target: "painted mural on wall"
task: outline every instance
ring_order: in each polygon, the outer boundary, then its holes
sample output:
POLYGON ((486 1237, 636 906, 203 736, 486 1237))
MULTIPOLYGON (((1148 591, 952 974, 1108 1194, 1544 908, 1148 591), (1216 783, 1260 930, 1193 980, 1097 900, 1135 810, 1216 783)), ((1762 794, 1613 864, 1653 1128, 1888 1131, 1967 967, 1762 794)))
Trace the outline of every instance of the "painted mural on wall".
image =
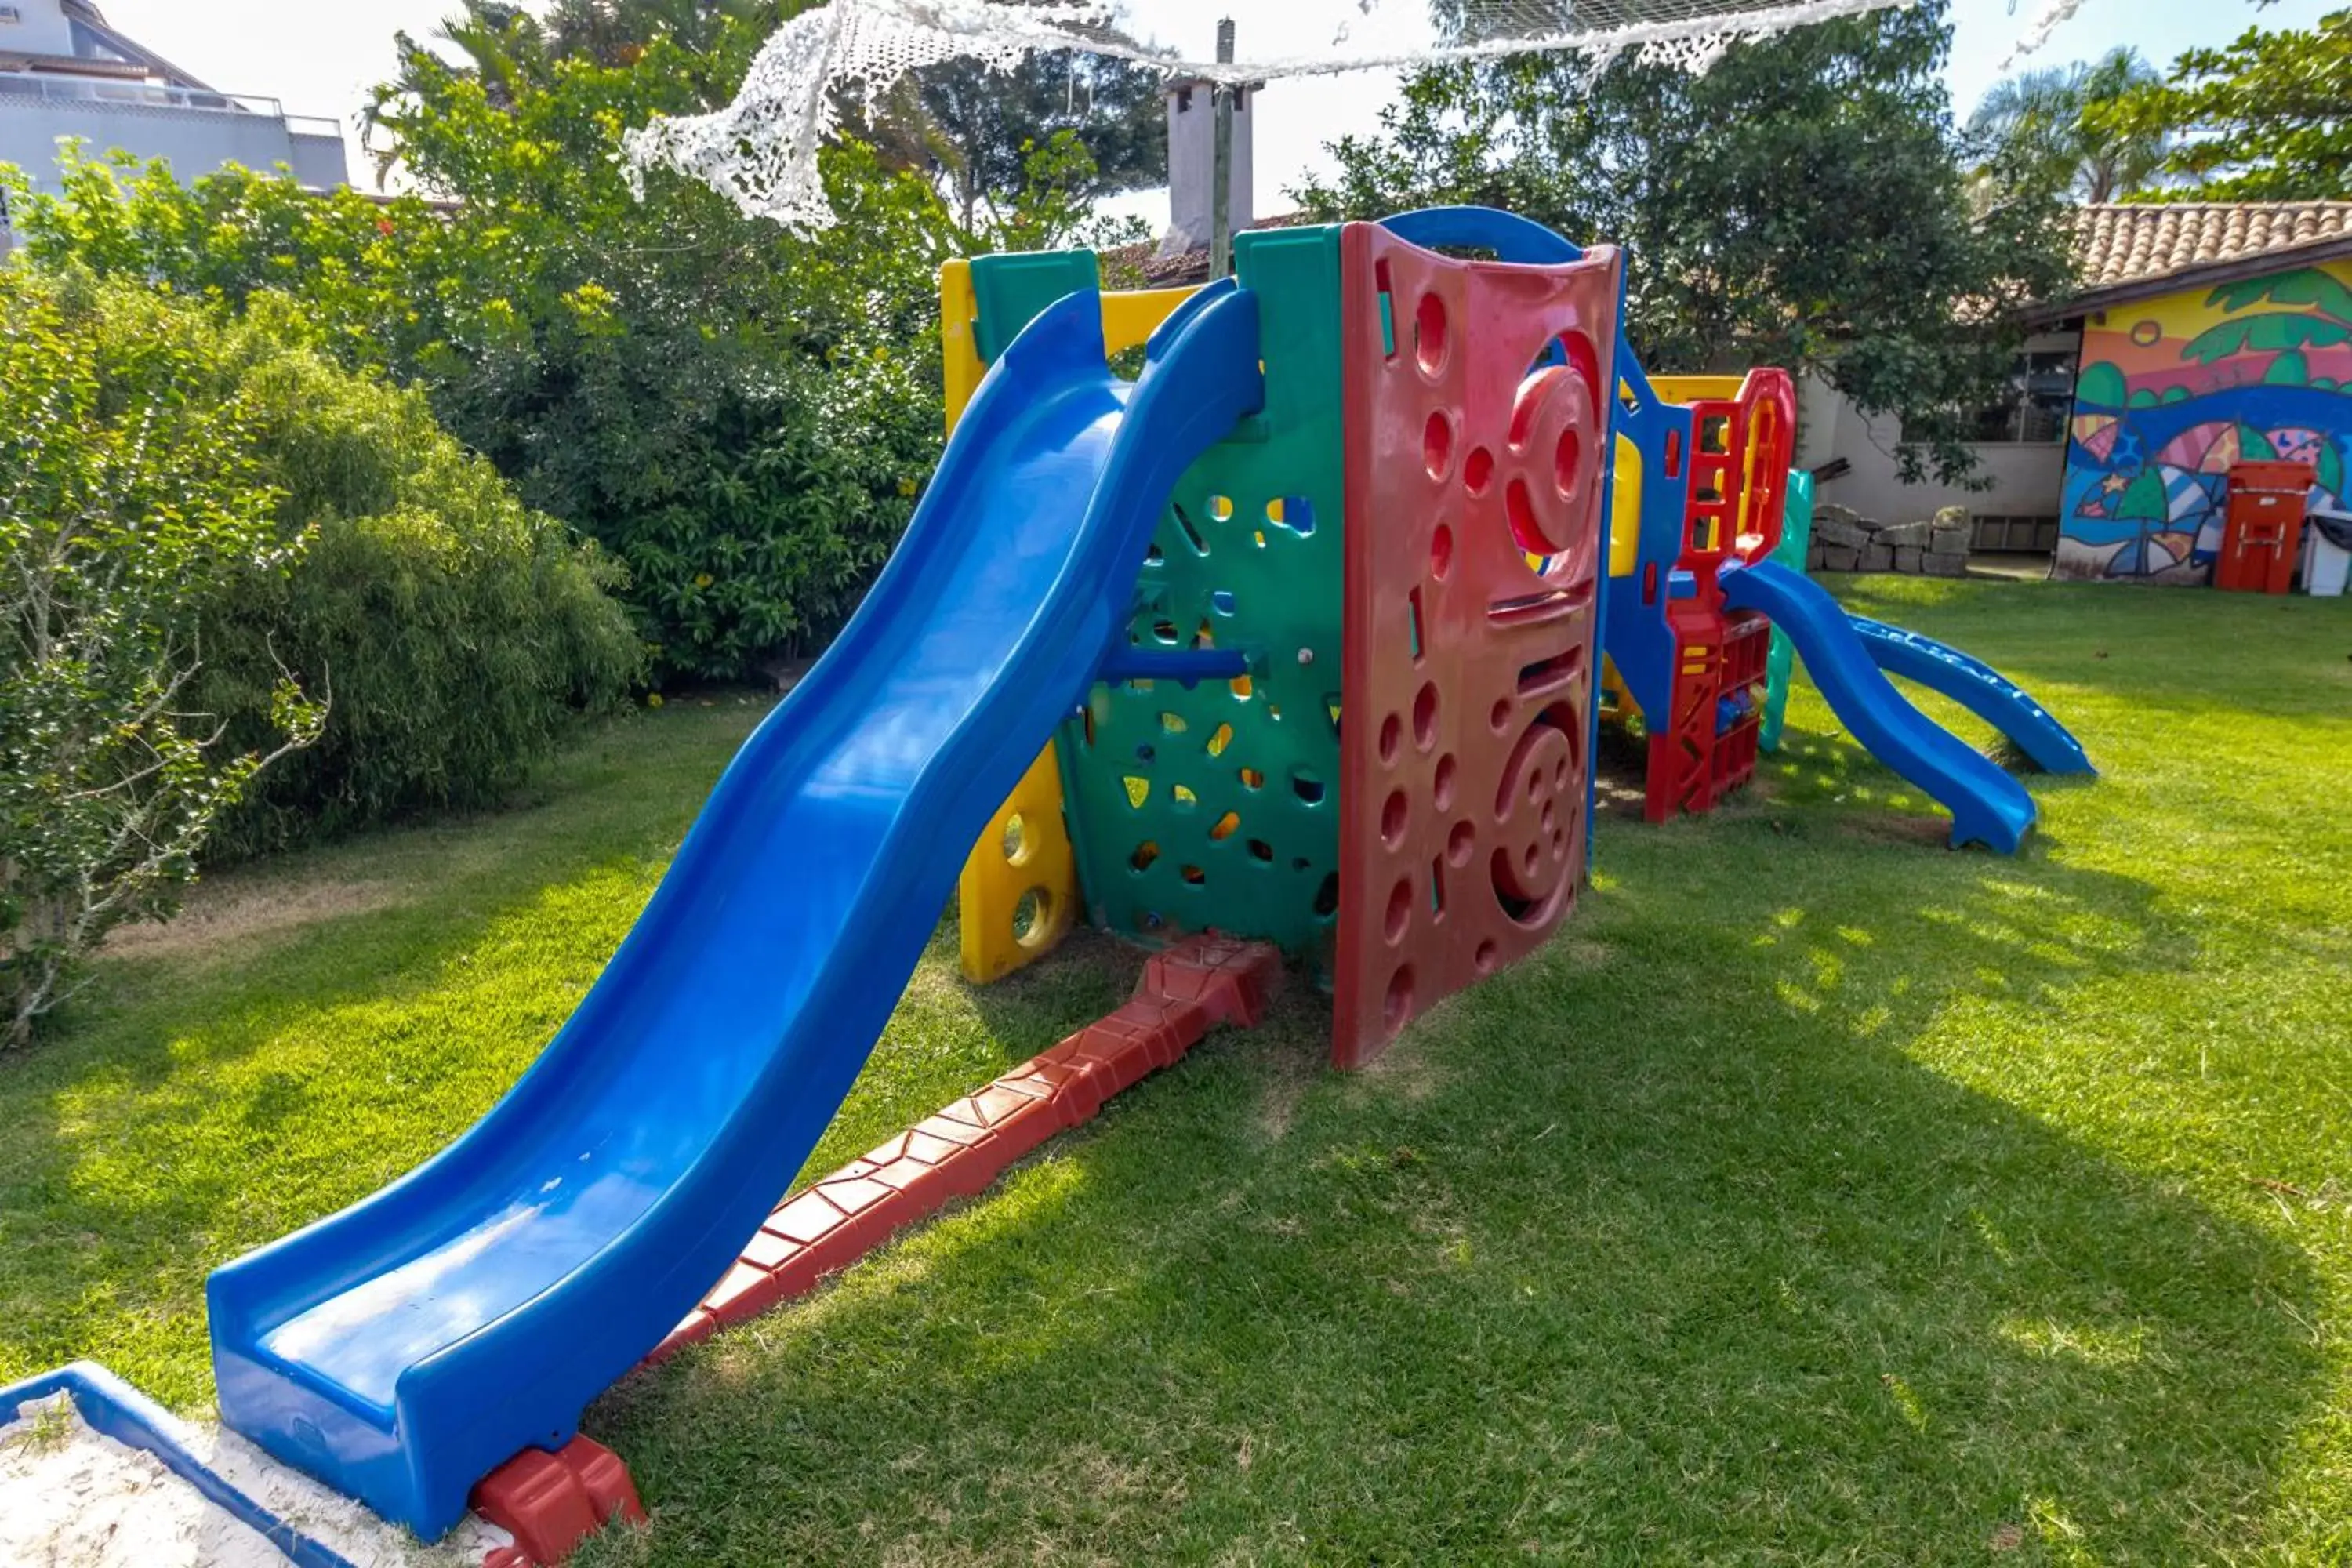
POLYGON ((2221 540, 2228 471, 2238 462, 2277 459, 2310 462, 2316 469, 2319 504, 2344 505, 2352 417, 2352 263, 2303 268, 2109 310, 2104 325, 2085 327, 2073 421, 2055 574, 2063 577, 2189 583, 2208 582, 2221 540))

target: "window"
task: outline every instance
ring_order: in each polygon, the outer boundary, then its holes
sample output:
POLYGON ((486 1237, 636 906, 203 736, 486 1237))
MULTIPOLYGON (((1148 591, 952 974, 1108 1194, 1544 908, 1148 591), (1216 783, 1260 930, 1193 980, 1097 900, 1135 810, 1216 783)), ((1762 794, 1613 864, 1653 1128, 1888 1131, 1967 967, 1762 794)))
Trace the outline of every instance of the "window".
POLYGON ((23 19, 22 11, 18 6, 11 5, 0 5, 0 25, 21 25, 23 19))
POLYGON ((2072 406, 2076 372, 2076 355, 2072 350, 2021 353, 2016 360, 2000 401, 1981 410, 1976 418, 1973 438, 1981 443, 2055 444, 2064 440, 2072 406))

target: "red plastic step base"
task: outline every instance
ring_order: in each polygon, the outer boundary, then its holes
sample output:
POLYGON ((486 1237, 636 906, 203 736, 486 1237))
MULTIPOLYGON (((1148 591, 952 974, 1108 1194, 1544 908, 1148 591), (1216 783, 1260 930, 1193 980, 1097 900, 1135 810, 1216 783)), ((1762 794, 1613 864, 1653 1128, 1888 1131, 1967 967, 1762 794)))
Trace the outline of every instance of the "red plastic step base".
POLYGON ((475 1513, 515 1536, 515 1545, 489 1553, 483 1568, 545 1568, 562 1562, 583 1542, 614 1519, 644 1523, 646 1515, 625 1467, 617 1456, 586 1436, 577 1436, 560 1452, 530 1448, 505 1463, 478 1485, 470 1500, 475 1513))
POLYGON ((1011 1165, 1057 1133, 1090 1121, 1105 1102, 1154 1071, 1173 1065, 1214 1026, 1255 1026, 1283 971, 1275 948, 1211 936, 1189 938, 1150 959, 1133 999, 1119 1010, 781 1204, 708 1297, 647 1358, 651 1363, 801 1295, 883 1243, 894 1232, 929 1217, 953 1198, 978 1196, 1011 1165))

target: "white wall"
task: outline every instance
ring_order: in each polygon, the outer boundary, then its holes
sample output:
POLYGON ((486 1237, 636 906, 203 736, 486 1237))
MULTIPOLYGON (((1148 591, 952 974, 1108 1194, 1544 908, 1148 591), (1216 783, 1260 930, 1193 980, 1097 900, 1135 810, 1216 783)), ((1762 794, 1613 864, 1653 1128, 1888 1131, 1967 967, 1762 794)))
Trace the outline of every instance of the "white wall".
MULTIPOLYGON (((232 162, 266 172, 283 163, 293 165, 301 183, 315 187, 348 183, 341 133, 295 136, 284 118, 265 113, 26 95, 0 81, 0 160, 18 164, 30 174, 37 187, 54 191, 58 139, 72 135, 87 142, 85 155, 97 156, 118 148, 146 158, 167 157, 180 179, 192 180, 232 162)), ((96 89, 129 94, 137 89, 110 82, 96 89)), ((60 92, 66 84, 60 79, 43 84, 46 94, 60 92)))
POLYGON ((70 28, 58 0, 10 0, 22 15, 22 20, 15 24, 0 23, 0 54, 41 54, 69 57, 74 53, 70 28))
MULTIPOLYGON (((1933 484, 1906 485, 1899 479, 1895 454, 1901 438, 1900 420, 1891 416, 1866 416, 1823 382, 1809 377, 1801 391, 1800 468, 1817 468, 1841 458, 1851 465, 1846 474, 1819 482, 1818 498, 1884 523, 1926 520, 1945 507, 1963 506, 1974 516, 2056 518, 2061 512, 2067 447, 2064 440, 2036 444, 1989 443, 1977 446, 1980 478, 1990 481, 1990 489, 1978 490, 1933 484)), ((2068 334, 2036 337, 2024 345, 2030 353, 2075 349, 2078 337, 2068 334)))

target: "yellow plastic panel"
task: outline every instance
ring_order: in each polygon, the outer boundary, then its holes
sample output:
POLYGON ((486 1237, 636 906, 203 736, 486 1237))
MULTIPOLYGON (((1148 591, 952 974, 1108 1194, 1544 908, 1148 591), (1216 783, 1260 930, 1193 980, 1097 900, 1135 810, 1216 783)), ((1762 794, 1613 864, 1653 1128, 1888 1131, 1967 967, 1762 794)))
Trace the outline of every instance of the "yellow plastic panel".
POLYGON ((942 338, 944 362, 947 427, 950 435, 975 394, 986 370, 979 357, 976 336, 977 305, 969 261, 959 259, 948 262, 941 268, 942 338))
POLYGON ((1702 401, 1732 401, 1740 395, 1745 378, 1741 375, 1685 375, 1681 376, 1654 376, 1651 378, 1652 386, 1661 399, 1671 404, 1683 405, 1702 401))
POLYGON ((1639 447, 1622 434, 1616 439, 1609 573, 1612 578, 1631 577, 1636 570, 1639 555, 1644 474, 1639 447))
POLYGON ((1640 716, 1641 710, 1624 682, 1615 664, 1604 655, 1601 683, 1601 715, 1605 720, 1620 722, 1640 716))
MULTIPOLYGON (((961 965, 966 979, 973 984, 992 984, 1044 956, 1066 936, 1081 906, 1075 854, 1067 831, 1061 774, 1055 747, 1050 742, 969 856, 959 887, 961 965)), ((942 339, 948 427, 951 433, 986 374, 976 335, 977 304, 969 261, 950 260, 941 268, 942 339)), ((1140 345, 1198 289, 1180 288, 1103 295, 1102 301, 1107 352, 1113 356, 1140 345)))
POLYGON ((1079 904, 1075 857, 1065 822, 1061 775, 1055 747, 1049 742, 969 858, 960 882, 961 962, 967 980, 982 984, 999 980, 1050 952, 1070 931, 1079 904))
POLYGON ((1105 294, 1102 299, 1107 351, 1112 357, 1148 342, 1150 336, 1169 317, 1198 290, 1188 287, 1163 289, 1105 294))
MULTIPOLYGON (((1073 848, 1066 829, 1060 771, 1055 748, 1050 742, 971 851, 959 883, 961 968, 967 981, 992 984, 1047 953, 1066 935, 1081 904, 1073 848)), ((976 307, 969 262, 955 259, 940 270, 948 429, 951 434, 985 374, 975 336, 976 307)))

